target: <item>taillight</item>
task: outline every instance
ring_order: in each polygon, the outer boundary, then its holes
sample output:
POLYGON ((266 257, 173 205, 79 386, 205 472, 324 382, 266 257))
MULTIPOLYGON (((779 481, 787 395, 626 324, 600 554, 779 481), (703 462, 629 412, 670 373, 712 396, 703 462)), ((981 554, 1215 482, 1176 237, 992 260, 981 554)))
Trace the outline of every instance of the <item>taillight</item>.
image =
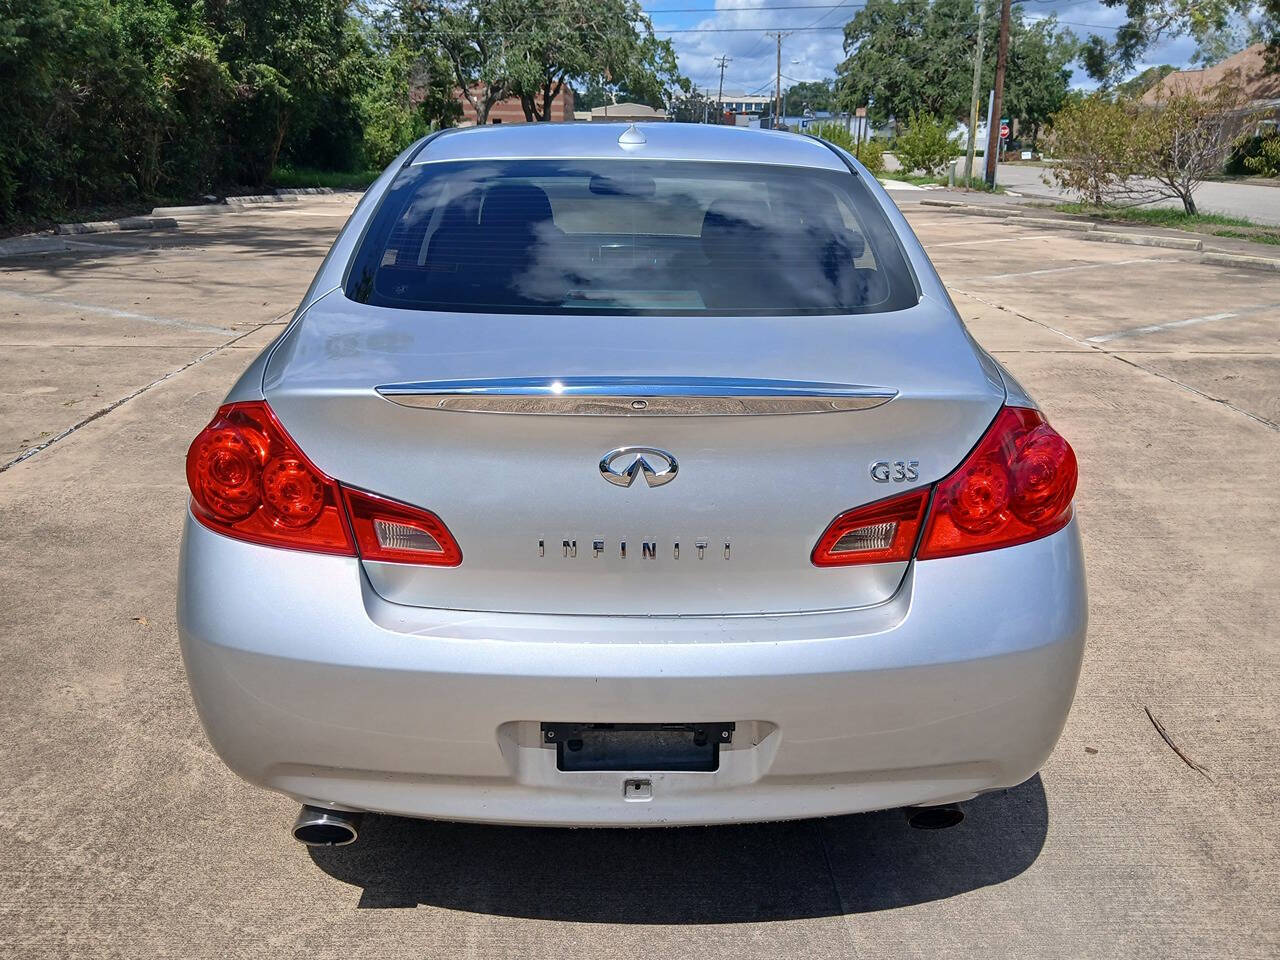
POLYGON ((211 529, 236 538, 262 544, 354 557, 356 551, 341 504, 338 484, 313 465, 289 437, 264 400, 224 405, 191 445, 187 455, 186 470, 194 516, 211 529))
POLYGON ((925 489, 864 506, 843 513, 830 524, 813 550, 811 561, 818 566, 837 566, 910 560, 928 501, 929 490, 925 489))
POLYGON ((1072 500, 1078 476, 1076 458, 1069 444, 1048 424, 1037 410, 1006 406, 962 465, 937 485, 917 557, 923 559, 946 557, 1015 545, 1050 535, 1065 526, 1072 517, 1072 500))
POLYGON ((361 557, 366 560, 444 566, 458 566, 462 560, 460 547, 442 521, 433 513, 404 503, 343 486, 344 496, 361 557))

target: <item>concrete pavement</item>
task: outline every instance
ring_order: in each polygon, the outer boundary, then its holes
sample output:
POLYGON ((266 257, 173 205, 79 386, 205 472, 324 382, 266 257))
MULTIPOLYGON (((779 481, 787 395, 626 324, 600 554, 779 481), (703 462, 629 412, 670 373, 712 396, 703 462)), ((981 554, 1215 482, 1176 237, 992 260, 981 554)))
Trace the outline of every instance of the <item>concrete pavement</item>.
MULTIPOLYGON (((1237 181, 1208 181, 1201 184, 1193 194, 1200 213, 1216 213, 1247 218, 1260 224, 1280 225, 1280 187, 1237 181)), ((1048 175, 1049 167, 1036 164, 1018 162, 1000 165, 997 181, 1001 187, 1026 195, 1055 198, 1065 201, 1073 201, 1079 198, 1061 191, 1055 184, 1043 182, 1042 176, 1048 175)), ((1151 205, 1181 209, 1181 201, 1163 200, 1151 205)))
POLYGON ((893 812, 773 825, 629 832, 514 829, 370 817, 356 846, 310 853, 287 837, 294 805, 236 780, 210 751, 190 703, 177 650, 173 606, 185 449, 237 375, 286 319, 350 206, 344 199, 185 221, 176 235, 115 238, 103 249, 0 261, 0 468, 0 625, 0 801, 0 952, 9 957, 693 957, 703 958, 1006 957, 1273 957, 1280 953, 1280 827, 1280 592, 1274 583, 1280 430, 1280 276, 1205 265, 1177 251, 1117 247, 912 205, 899 197, 974 332, 1038 398, 1081 459, 1080 507, 1091 585, 1091 630, 1082 682, 1060 746, 1040 775, 1018 788, 974 801, 962 826, 935 834, 913 831, 893 812), (1187 766, 1154 729, 1146 707, 1208 777, 1187 766))

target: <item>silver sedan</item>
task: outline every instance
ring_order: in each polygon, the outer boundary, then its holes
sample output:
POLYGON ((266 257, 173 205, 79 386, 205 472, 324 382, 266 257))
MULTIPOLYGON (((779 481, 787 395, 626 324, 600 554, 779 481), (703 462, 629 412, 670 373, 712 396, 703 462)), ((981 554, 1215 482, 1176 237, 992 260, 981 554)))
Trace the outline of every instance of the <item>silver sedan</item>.
POLYGON ((911 806, 927 826, 954 822, 959 801, 1025 781, 1043 765, 1063 728, 1078 677, 1086 629, 1085 579, 1073 502, 1076 456, 1014 379, 971 339, 919 242, 874 178, 842 149, 812 137, 706 126, 581 124, 488 127, 431 135, 398 158, 361 199, 287 328, 246 371, 187 454, 190 502, 181 555, 179 627, 190 684, 211 743, 237 775, 303 803, 294 834, 307 843, 350 843, 361 812, 514 824, 642 826, 772 820, 911 806))

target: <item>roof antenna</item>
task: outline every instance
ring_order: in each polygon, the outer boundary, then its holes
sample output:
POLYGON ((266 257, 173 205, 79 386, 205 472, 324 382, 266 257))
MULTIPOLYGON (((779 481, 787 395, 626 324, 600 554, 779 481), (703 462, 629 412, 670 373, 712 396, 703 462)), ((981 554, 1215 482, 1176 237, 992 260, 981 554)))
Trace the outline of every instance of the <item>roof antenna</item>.
POLYGON ((645 144, 647 141, 644 135, 636 126, 633 121, 624 132, 620 136, 617 142, 624 147, 632 147, 645 144))

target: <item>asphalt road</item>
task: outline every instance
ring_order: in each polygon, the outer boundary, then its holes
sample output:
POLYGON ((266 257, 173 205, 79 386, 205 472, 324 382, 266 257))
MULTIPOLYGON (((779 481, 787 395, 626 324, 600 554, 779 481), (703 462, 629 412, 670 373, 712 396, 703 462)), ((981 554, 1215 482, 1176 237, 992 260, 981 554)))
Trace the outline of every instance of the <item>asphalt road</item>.
MULTIPOLYGON (((1234 181, 1230 182, 1209 181, 1201 184, 1194 192, 1194 198, 1200 213, 1217 213, 1247 218, 1257 223, 1273 225, 1280 224, 1280 187, 1234 181)), ((1004 188, 1024 194, 1073 200, 1078 199, 1042 180, 1050 168, 1036 164, 1018 162, 1001 165, 996 180, 1004 188)), ((1181 201, 1163 200, 1151 205, 1181 209, 1181 201)))
POLYGON ((1276 479, 1280 462, 1280 275, 1209 266, 1177 251, 1084 242, 1077 236, 915 206, 899 195, 973 331, 1038 397, 1082 464, 1078 501, 1091 583, 1091 635, 1075 706, 1058 748, 1040 775, 1017 788, 970 802, 966 822, 948 832, 915 832, 894 812, 771 825, 643 831, 513 829, 370 817, 356 846, 312 853, 288 838, 294 804, 241 783, 212 754, 192 709, 175 641, 174 590, 185 449, 250 358, 280 330, 349 208, 344 200, 185 221, 176 235, 98 236, 66 253, 0 262, 0 751, 0 954, 6 957, 647 958, 1063 957, 1270 958, 1280 955, 1280 606, 1276 479), (1186 764, 1156 730, 1148 710, 1204 774, 1186 764))

